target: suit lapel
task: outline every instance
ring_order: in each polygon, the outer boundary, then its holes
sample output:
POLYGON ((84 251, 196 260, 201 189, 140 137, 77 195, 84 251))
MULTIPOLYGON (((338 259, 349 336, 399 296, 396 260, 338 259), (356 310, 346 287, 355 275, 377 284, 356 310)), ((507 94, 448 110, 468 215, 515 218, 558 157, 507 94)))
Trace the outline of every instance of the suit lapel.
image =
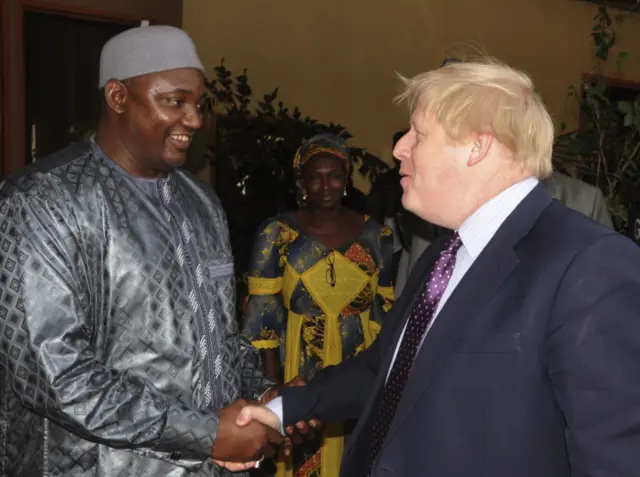
POLYGON ((410 253, 409 266, 411 271, 415 267, 423 254, 424 251, 429 249, 429 242, 425 239, 415 234, 412 239, 412 245, 410 253))
MULTIPOLYGON (((480 313, 484 307, 499 290, 501 286, 517 265, 518 259, 513 247, 528 233, 551 200, 539 184, 520 204, 501 226, 460 282, 437 317, 427 335, 416 357, 409 380, 385 441, 385 445, 395 433, 427 390, 442 363, 467 327, 467 323, 480 313)), ((388 361, 387 367, 382 370, 386 376, 388 361)))

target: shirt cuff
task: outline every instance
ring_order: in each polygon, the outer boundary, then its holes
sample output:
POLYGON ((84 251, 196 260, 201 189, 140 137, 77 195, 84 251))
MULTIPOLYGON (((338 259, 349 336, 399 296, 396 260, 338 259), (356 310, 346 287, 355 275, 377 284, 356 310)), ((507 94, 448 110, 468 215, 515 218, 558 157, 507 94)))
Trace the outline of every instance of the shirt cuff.
POLYGON ((282 397, 278 396, 266 404, 265 407, 266 407, 277 415, 279 419, 281 426, 280 432, 284 437, 286 434, 284 429, 283 420, 283 410, 282 397))
POLYGON ((219 427, 219 417, 215 412, 193 410, 182 405, 176 405, 169 408, 167 414, 167 421, 161 436, 155 446, 151 448, 152 454, 164 454, 169 457, 168 461, 186 468, 194 472, 207 460, 211 457, 211 452, 219 427))

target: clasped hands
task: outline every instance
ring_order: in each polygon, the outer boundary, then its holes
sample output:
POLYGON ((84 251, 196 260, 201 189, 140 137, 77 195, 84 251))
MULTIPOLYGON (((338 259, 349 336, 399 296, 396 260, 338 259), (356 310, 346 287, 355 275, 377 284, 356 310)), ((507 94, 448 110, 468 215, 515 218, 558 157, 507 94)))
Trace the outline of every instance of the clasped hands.
MULTIPOLYGON (((272 457, 275 453, 278 446, 283 445, 285 455, 290 455, 292 446, 300 442, 304 439, 312 438, 315 430, 320 427, 320 423, 313 419, 308 422, 301 421, 294 426, 288 426, 285 430, 288 436, 284 437, 280 434, 282 425, 278 416, 269 409, 263 406, 280 395, 278 388, 274 387, 265 393, 259 401, 248 401, 240 399, 220 411, 220 420, 218 432, 212 451, 212 458, 216 464, 233 472, 243 471, 257 466, 264 457, 272 457)), ((306 383, 300 378, 295 378, 286 386, 302 386, 306 383)))

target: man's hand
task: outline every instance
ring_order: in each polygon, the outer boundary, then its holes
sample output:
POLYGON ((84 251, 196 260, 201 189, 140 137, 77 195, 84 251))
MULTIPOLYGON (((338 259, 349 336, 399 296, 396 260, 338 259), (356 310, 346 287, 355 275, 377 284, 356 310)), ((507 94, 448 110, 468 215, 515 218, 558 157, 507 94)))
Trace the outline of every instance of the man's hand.
POLYGON ((211 452, 211 456, 215 463, 234 472, 248 469, 255 466, 255 462, 259 460, 265 455, 270 456, 274 455, 273 445, 280 444, 283 439, 279 431, 265 425, 258 421, 248 423, 242 427, 236 426, 236 421, 240 412, 249 402, 241 399, 221 410, 218 433, 211 452))
MULTIPOLYGON (((293 444, 298 444, 306 439, 308 440, 313 438, 316 430, 321 429, 321 424, 317 419, 313 419, 308 422, 302 421, 298 422, 295 426, 288 426, 285 430, 288 436, 284 441, 283 447, 285 456, 289 456, 292 451, 293 444)), ((278 416, 268 409, 261 410, 259 406, 248 406, 246 414, 241 413, 236 422, 239 426, 243 426, 255 419, 277 430, 281 430, 281 424, 278 416), (273 426, 277 424, 277 428, 273 426)), ((277 386, 267 391, 260 400, 260 404, 264 405, 274 399, 280 394, 277 386)), ((287 386, 303 386, 307 383, 301 378, 297 377, 287 383, 287 386)))
POLYGON ((242 409, 237 418, 236 423, 237 425, 242 427, 247 426, 253 423, 258 422, 264 425, 268 426, 274 430, 280 431, 282 425, 278 416, 272 411, 266 407, 258 405, 247 405, 242 409))

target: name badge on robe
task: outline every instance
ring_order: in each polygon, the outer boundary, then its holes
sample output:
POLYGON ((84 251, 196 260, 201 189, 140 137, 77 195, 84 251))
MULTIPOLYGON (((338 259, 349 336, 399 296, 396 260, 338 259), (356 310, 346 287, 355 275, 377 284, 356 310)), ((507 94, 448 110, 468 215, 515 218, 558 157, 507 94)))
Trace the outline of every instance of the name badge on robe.
POLYGON ((227 277, 234 274, 234 262, 227 262, 225 263, 210 263, 207 267, 207 274, 209 279, 215 279, 225 277, 227 277))

